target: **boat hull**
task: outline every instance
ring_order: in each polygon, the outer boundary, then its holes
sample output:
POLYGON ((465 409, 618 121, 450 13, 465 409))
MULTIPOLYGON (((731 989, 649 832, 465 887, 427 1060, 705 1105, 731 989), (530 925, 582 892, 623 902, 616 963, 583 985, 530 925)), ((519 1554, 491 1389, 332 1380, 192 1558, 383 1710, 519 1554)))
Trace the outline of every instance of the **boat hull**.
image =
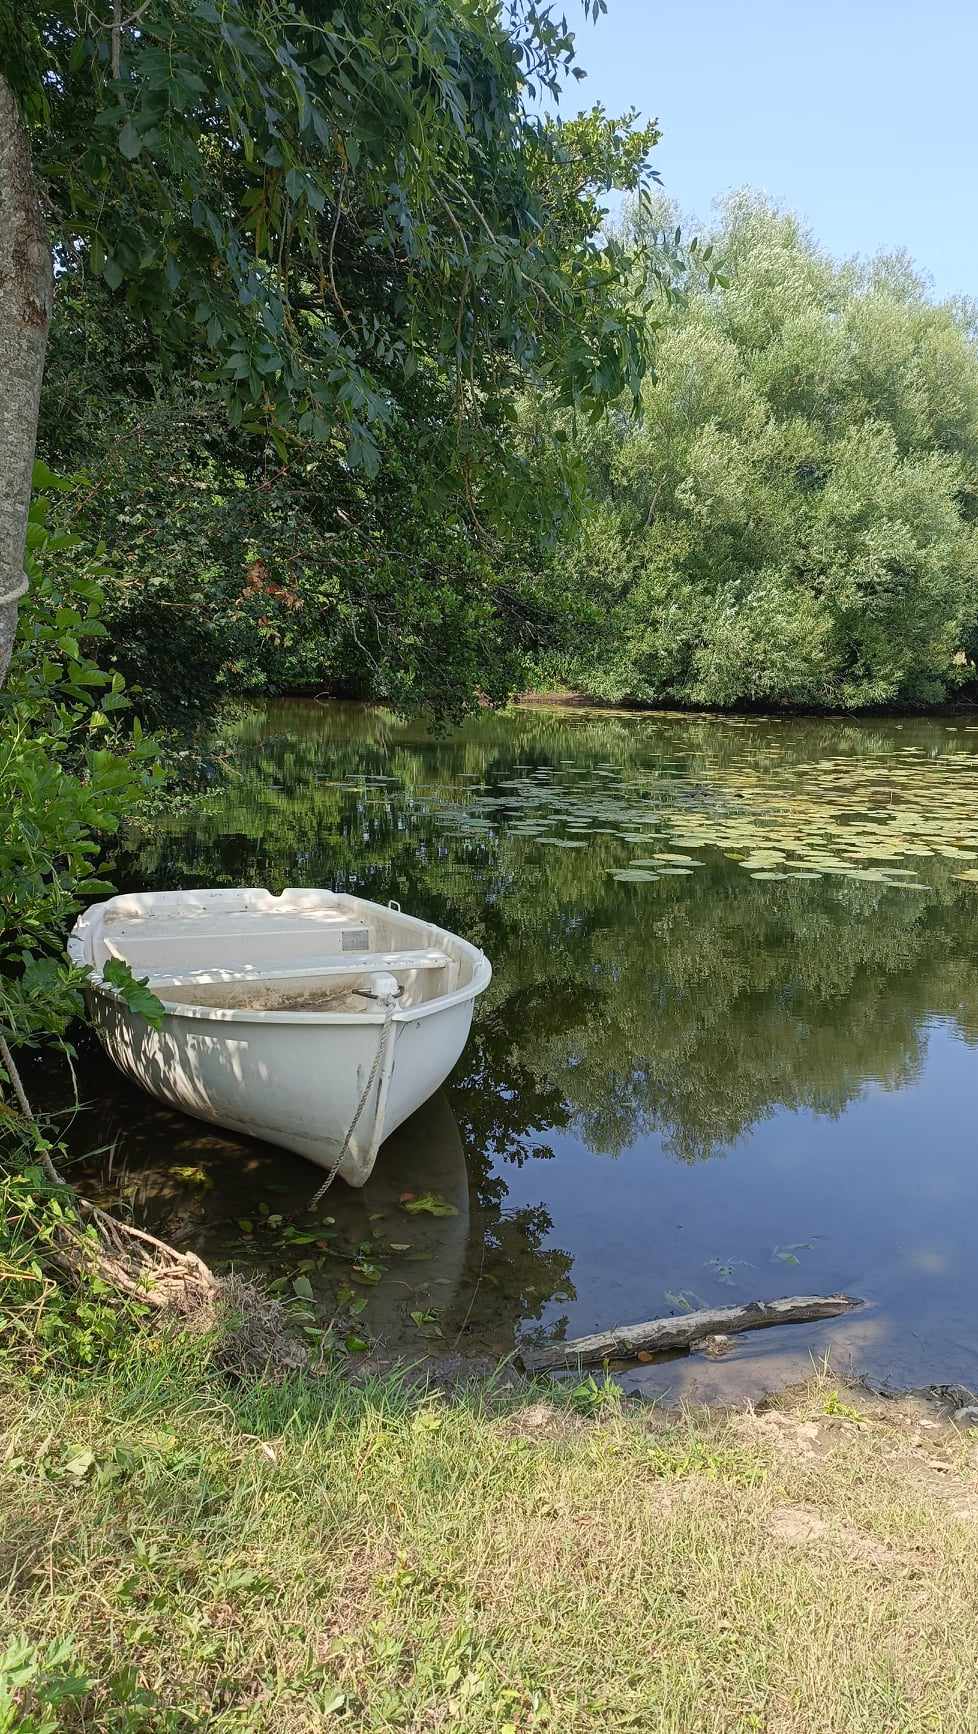
POLYGON ((68 942, 71 961, 87 971, 90 1017, 106 1053, 124 1074, 161 1102, 194 1117, 296 1152, 358 1187, 369 1178, 381 1142, 436 1092, 458 1060, 470 1032, 475 999, 492 977, 488 959, 468 941, 400 911, 348 894, 313 888, 288 888, 274 898, 266 889, 242 888, 124 895, 90 907, 79 919, 68 942), (164 1016, 156 1028, 134 1011, 102 972, 111 958, 122 958, 161 1000, 164 1016))
MULTIPOLYGON (((157 1031, 116 997, 96 990, 89 994, 91 1017, 103 1049, 121 1071, 158 1100, 193 1117, 258 1138, 301 1155, 325 1170, 334 1166, 378 1057, 384 1032, 383 1020, 349 1025, 306 1023, 216 1023, 171 1011, 157 1031)), ((410 1020, 394 1019, 389 1028, 381 1071, 372 1087, 337 1172, 349 1185, 363 1185, 371 1173, 380 1143, 437 1091, 461 1055, 472 1023, 473 999, 410 1020)))

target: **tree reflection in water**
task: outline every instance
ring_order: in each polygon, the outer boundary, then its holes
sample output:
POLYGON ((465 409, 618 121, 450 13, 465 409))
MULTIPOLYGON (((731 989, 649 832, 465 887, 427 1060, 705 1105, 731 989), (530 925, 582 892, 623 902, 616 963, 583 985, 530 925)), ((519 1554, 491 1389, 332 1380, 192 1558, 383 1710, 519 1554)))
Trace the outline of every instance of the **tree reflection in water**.
POLYGON ((768 786, 783 824, 811 824, 813 786, 824 789, 826 760, 840 767, 817 800, 845 818, 847 776, 865 805, 868 773, 881 804, 895 765, 919 765, 926 801, 938 775, 961 776, 963 762, 944 758, 954 741, 942 723, 785 722, 531 710, 479 717, 451 736, 438 736, 374 708, 291 702, 228 724, 221 739, 221 779, 199 809, 171 817, 131 845, 116 880, 126 887, 325 884, 404 907, 468 936, 491 956, 495 977, 448 1093, 468 1167, 472 1232, 446 1330, 470 1312, 471 1334, 501 1345, 553 1303, 573 1299, 573 1252, 553 1248, 551 1214, 561 1183, 554 1141, 571 1136, 605 1160, 654 1135, 680 1162, 699 1163, 727 1152, 753 1128, 787 1109, 839 1117, 871 1081, 892 1088, 911 1082, 921 1067, 927 1028, 934 1019, 951 1019, 967 1042, 978 1038, 978 886, 955 877, 963 862, 935 855, 909 863, 927 888, 915 891, 838 875, 760 884, 717 846, 697 849, 695 869, 647 883, 623 883, 611 875, 644 853, 629 837, 629 809, 731 813, 747 792, 768 786), (543 847, 524 793, 535 773, 549 773, 556 801, 576 802, 570 847, 543 847), (507 1175, 528 1164, 539 1177, 540 1204, 507 1209, 507 1175), (617 822, 601 808, 624 802, 617 822))

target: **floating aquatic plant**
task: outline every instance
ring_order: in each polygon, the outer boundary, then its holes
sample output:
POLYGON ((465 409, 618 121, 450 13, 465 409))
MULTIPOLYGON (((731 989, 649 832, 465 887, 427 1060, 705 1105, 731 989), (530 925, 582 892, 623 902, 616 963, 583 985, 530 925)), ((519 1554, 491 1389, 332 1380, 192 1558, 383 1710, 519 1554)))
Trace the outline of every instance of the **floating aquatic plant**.
MULTIPOLYGON (((890 889, 922 890, 921 863, 959 867, 955 879, 978 885, 978 824, 978 755, 958 748, 930 755, 917 746, 878 750, 863 757, 847 754, 792 763, 772 747, 766 759, 756 737, 729 763, 683 769, 691 754, 674 755, 627 775, 606 764, 587 767, 564 761, 555 769, 541 767, 468 793, 466 805, 446 802, 438 811, 443 826, 462 835, 524 836, 553 847, 577 849, 639 844, 647 852, 611 870, 614 879, 626 882, 687 873, 704 864, 703 851, 719 851, 759 884, 836 877, 890 889)), ((755 727, 752 723, 728 721, 728 727, 755 727)))

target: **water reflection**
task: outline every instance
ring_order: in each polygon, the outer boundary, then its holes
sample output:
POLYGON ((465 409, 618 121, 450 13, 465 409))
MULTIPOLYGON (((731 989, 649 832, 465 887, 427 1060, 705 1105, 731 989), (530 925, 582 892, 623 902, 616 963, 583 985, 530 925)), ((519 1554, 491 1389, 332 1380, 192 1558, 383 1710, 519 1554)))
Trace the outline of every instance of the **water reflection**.
MULTIPOLYGON (((469 1231, 453 1216, 456 1273, 410 1289, 411 1311, 437 1311, 444 1335, 505 1349, 518 1329, 582 1330, 667 1309, 667 1296, 690 1292, 718 1302, 741 1293, 862 1285, 880 1304, 865 1352, 884 1363, 960 1365, 973 1353, 952 1340, 978 1308, 978 1277, 962 1244, 976 1200, 970 1099, 978 1031, 978 840, 976 724, 783 722, 524 711, 482 718, 444 738, 367 707, 278 704, 235 725, 223 743, 224 783, 202 812, 170 820, 122 865, 125 886, 323 884, 386 900, 468 935, 492 956, 495 982, 449 1090, 457 1157, 469 1174, 469 1231), (920 1243, 920 1190, 943 1177, 941 1200, 922 1212, 933 1246, 920 1243), (654 882, 615 879, 637 859, 653 862, 654 882), (809 850, 822 877, 800 878, 792 848, 809 850), (532 789, 547 789, 548 821, 541 831, 532 789), (927 1331, 908 1336, 921 1308, 927 1331)), ((161 1146, 171 1153, 168 1182, 146 1180, 133 1205, 161 1228, 175 1225, 206 1250, 218 1218, 249 1219, 274 1186, 302 1191, 306 1165, 202 1131, 125 1092, 127 1159, 133 1172, 158 1173, 161 1146), (200 1163, 212 1181, 198 1197, 174 1170, 200 1163)), ((334 1206, 364 1216, 348 1233, 388 1240, 394 1188, 426 1189, 425 1165, 452 1140, 435 1110, 386 1147, 377 1182, 392 1195, 334 1206)), ((369 1300, 377 1328, 396 1335, 398 1315, 379 1292, 369 1300)))
MULTIPOLYGON (((572 1298, 569 1254, 544 1245, 552 1224, 548 1211, 536 1204, 507 1208, 507 1186, 488 1160, 467 1160, 458 1118, 446 1093, 440 1092, 390 1138, 367 1186, 356 1191, 337 1181, 320 1210, 307 1210, 318 1179, 311 1165, 283 1150, 202 1124, 150 1100, 118 1075, 91 1043, 83 1062, 88 1093, 81 1109, 69 1118, 65 1139, 76 1160, 71 1172, 88 1196, 180 1246, 189 1246, 218 1267, 261 1276, 289 1294, 297 1277, 305 1276, 313 1290, 316 1312, 324 1323, 336 1314, 349 1324, 351 1290, 354 1317, 379 1349, 491 1349, 511 1344, 518 1328, 555 1300, 572 1298), (430 1198, 437 1213, 415 1206, 430 1198)), ((470 1118, 463 1117, 470 1149, 477 1149, 470 1118)), ((56 1093, 41 1103, 56 1106, 56 1093)))

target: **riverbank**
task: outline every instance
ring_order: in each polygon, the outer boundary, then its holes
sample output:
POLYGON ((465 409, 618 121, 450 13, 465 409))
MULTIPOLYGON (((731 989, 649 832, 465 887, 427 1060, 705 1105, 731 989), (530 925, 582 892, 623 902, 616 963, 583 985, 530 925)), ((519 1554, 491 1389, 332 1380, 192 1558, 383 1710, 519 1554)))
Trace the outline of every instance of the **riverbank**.
POLYGON ((806 721, 868 722, 904 717, 921 721, 971 717, 978 713, 978 689, 968 689, 966 695, 934 705, 883 705, 850 710, 812 705, 766 706, 740 703, 727 707, 706 707, 670 700, 659 703, 635 699, 608 699, 574 688, 528 689, 515 696, 511 703, 522 708, 592 710, 617 715, 688 718, 806 721))
POLYGON ((393 1377, 352 1384, 340 1377, 226 1381, 203 1344, 145 1338, 99 1376, 4 1380, 0 1483, 4 1564, 3 1625, 38 1647, 66 1643, 84 1683, 58 1710, 57 1728, 310 1734, 310 1730, 457 1730, 464 1734, 643 1729, 673 1734, 857 1734, 973 1728, 978 1491, 976 1435, 944 1422, 932 1407, 884 1400, 818 1378, 760 1414, 675 1413, 627 1403, 596 1380, 565 1390, 481 1381, 455 1393, 423 1391, 393 1377))

